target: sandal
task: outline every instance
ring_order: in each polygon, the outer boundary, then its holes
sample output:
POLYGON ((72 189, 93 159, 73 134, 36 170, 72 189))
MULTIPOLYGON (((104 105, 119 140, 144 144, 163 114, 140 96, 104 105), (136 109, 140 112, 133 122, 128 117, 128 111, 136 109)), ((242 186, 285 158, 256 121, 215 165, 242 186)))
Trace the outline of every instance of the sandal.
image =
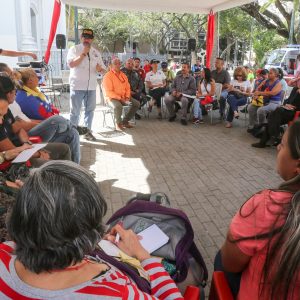
POLYGON ((229 121, 225 126, 225 128, 231 128, 232 126, 232 125, 229 121))

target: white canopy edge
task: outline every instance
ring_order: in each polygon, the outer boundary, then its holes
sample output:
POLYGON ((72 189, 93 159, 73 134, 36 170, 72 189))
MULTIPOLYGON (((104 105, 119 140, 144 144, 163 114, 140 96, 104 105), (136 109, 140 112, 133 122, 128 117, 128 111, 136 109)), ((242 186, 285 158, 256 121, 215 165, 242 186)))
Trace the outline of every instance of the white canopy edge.
POLYGON ((216 12, 224 10, 243 5, 254 1, 252 0, 211 0, 207 1, 199 0, 61 0, 65 3, 74 6, 90 8, 98 8, 110 10, 124 11, 147 12, 158 12, 181 13, 203 14, 207 14, 211 11, 216 12))

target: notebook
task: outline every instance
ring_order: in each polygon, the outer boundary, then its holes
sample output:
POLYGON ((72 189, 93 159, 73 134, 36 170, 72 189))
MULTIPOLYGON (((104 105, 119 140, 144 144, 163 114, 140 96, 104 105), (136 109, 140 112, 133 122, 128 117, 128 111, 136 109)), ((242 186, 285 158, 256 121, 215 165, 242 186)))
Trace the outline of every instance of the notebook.
POLYGON ((141 244, 150 254, 160 248, 164 245, 168 243, 169 239, 169 237, 155 224, 154 224, 137 234, 143 238, 140 241, 141 244))

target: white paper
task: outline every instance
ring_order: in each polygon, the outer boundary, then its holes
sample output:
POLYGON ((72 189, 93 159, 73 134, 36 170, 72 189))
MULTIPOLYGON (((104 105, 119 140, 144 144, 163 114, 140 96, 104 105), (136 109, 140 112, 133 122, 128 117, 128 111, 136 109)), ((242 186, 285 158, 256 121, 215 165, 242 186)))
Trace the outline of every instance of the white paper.
POLYGON ((18 163, 25 162, 31 158, 34 154, 35 153, 46 146, 48 144, 46 143, 42 144, 34 144, 33 143, 32 148, 24 150, 11 162, 14 163, 18 163))
POLYGON ((142 245, 150 254, 164 245, 168 242, 169 238, 157 225, 154 224, 137 234, 143 238, 139 241, 142 245))
POLYGON ((191 95, 185 94, 183 92, 182 96, 185 97, 193 99, 197 98, 196 97, 195 95, 191 95))
POLYGON ((115 245, 111 242, 103 239, 98 244, 105 253, 110 256, 118 257, 121 250, 115 245))

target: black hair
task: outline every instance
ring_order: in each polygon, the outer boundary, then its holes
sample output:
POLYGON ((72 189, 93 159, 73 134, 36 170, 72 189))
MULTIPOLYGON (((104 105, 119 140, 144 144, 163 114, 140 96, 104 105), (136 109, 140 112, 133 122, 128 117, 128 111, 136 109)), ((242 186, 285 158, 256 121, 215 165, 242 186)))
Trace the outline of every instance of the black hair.
POLYGON ((262 75, 266 75, 270 72, 269 71, 268 69, 265 69, 261 70, 260 74, 262 75))
POLYGON ((31 174, 17 195, 15 204, 8 222, 8 233, 16 245, 15 253, 18 260, 29 270, 36 273, 47 271, 64 269, 70 265, 80 262, 85 256, 93 251, 99 242, 104 231, 102 224, 102 219, 106 212, 107 206, 97 184, 92 177, 83 167, 70 161, 50 161, 37 169, 33 169, 31 174))
POLYGON ((211 72, 209 68, 203 68, 204 73, 204 77, 207 83, 210 83, 212 81, 211 72))
POLYGON ((9 68, 7 64, 3 63, 0 63, 0 72, 7 72, 5 71, 9 68))
POLYGON ((0 91, 5 94, 6 94, 14 90, 16 87, 14 82, 8 75, 4 74, 0 74, 0 91))
POLYGON ((279 75, 280 76, 278 76, 280 80, 283 79, 284 75, 283 70, 281 68, 277 68, 279 75))
MULTIPOLYGON (((291 201, 287 203, 276 200, 272 200, 273 204, 279 208, 275 209, 265 208, 275 215, 275 220, 269 232, 262 233, 257 235, 243 238, 232 241, 237 242, 244 240, 268 240, 266 247, 266 257, 261 276, 260 289, 258 299, 263 298, 268 294, 268 299, 279 300, 286 300, 291 298, 297 294, 295 290, 299 276, 300 264, 300 242, 300 220, 299 216, 300 206, 300 174, 297 174, 295 177, 283 183, 279 187, 279 191, 285 191, 293 194, 291 201), (285 223, 281 226, 280 221, 285 217, 285 223)), ((290 152, 293 159, 300 160, 300 121, 295 121, 288 129, 288 133, 287 144, 290 152)), ((241 217, 248 217, 242 214, 243 205, 240 210, 241 217)))
POLYGON ((141 59, 137 57, 133 58, 135 62, 136 61, 138 61, 136 60, 141 61, 141 59))

